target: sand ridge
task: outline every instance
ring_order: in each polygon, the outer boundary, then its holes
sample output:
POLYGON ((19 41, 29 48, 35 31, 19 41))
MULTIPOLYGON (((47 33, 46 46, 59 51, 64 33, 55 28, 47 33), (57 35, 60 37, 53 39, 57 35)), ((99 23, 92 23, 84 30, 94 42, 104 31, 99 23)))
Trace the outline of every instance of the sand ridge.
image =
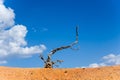
POLYGON ((0 67, 0 80, 120 80, 120 66, 111 66, 109 67, 92 68, 68 68, 64 69, 58 68, 53 69, 37 68, 16 68, 4 67, 0 67))

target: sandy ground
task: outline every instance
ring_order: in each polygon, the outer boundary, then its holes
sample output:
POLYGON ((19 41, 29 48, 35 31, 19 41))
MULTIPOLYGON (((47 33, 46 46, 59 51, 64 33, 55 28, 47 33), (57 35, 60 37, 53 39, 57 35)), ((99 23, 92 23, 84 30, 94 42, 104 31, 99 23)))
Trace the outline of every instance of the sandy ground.
POLYGON ((112 67, 108 67, 94 68, 79 68, 63 69, 52 69, 36 68, 16 68, 4 67, 0 67, 0 80, 120 80, 120 66, 110 66, 112 67))

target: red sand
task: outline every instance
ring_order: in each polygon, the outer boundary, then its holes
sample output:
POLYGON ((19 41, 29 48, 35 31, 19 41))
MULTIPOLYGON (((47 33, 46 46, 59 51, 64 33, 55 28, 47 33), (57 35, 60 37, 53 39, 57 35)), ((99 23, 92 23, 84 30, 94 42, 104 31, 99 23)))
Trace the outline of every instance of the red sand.
POLYGON ((63 69, 52 69, 36 68, 14 68, 4 67, 0 67, 0 80, 120 80, 120 66, 110 66, 112 67, 108 67, 92 68, 79 68, 63 69))

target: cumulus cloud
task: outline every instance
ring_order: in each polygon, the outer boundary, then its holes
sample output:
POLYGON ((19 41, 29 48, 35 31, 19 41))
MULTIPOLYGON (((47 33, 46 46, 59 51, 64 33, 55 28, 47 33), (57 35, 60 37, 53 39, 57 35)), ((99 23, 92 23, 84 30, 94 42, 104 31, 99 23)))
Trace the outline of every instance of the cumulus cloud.
MULTIPOLYGON (((25 40, 26 35, 28 31, 26 27, 27 26, 21 25, 15 25, 15 20, 14 22, 15 16, 15 14, 13 9, 5 7, 4 3, 3 5, 3 0, 0 0, 0 46, 1 44, 0 49, 0 59, 6 58, 7 57, 11 55, 17 55, 25 57, 28 56, 32 56, 32 55, 37 53, 41 53, 46 49, 45 45, 37 45, 29 47, 27 46, 27 42, 25 40)), ((5 61, 1 61, 0 63, 8 63, 5 61)))
POLYGON ((1 30, 12 27, 14 25, 14 21, 15 15, 12 9, 10 8, 5 7, 3 4, 3 0, 0 0, 0 30, 1 30))
POLYGON ((110 54, 102 57, 102 62, 98 63, 93 63, 88 66, 90 67, 98 67, 105 66, 118 65, 120 64, 120 54, 116 55, 114 54, 110 54))
POLYGON ((3 4, 4 0, 0 0, 0 4, 3 4))
POLYGON ((103 62, 109 65, 119 65, 120 63, 120 54, 117 55, 113 54, 109 54, 109 55, 103 57, 103 60, 106 62, 103 62))
POLYGON ((107 66, 106 64, 102 63, 93 63, 89 65, 89 67, 94 68, 96 67, 107 66))

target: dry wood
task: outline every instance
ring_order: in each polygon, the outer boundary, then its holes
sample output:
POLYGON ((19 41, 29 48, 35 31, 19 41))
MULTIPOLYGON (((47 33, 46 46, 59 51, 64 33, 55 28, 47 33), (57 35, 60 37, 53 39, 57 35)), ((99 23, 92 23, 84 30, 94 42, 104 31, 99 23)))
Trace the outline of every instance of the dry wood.
POLYGON ((57 52, 58 51, 65 49, 70 48, 78 43, 78 25, 76 28, 76 40, 72 43, 66 46, 62 46, 54 49, 51 51, 50 52, 48 55, 47 60, 44 59, 42 55, 40 55, 40 57, 43 61, 45 65, 44 64, 44 68, 53 68, 53 65, 58 62, 60 63, 64 61, 60 60, 58 60, 54 62, 52 61, 51 60, 51 56, 57 52))

